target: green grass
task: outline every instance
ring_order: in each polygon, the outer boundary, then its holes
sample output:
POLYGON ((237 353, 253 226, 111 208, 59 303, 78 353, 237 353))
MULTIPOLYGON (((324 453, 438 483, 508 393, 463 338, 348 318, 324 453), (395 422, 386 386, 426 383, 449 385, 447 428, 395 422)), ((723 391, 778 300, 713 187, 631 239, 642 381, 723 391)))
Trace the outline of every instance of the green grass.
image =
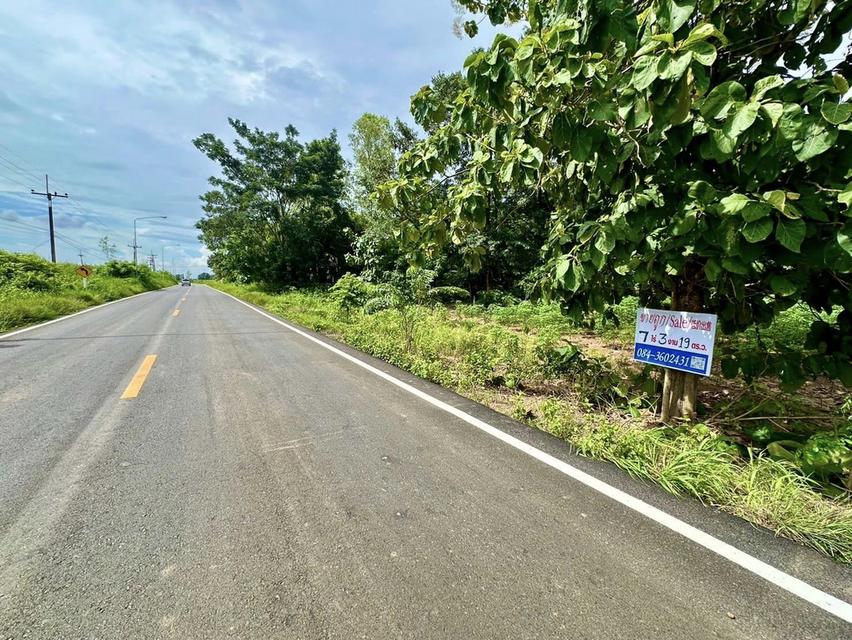
POLYGON ((175 280, 169 274, 152 272, 146 267, 136 267, 121 262, 96 267, 85 289, 81 280, 74 272, 77 265, 60 263, 55 265, 36 256, 0 251, 0 332, 48 320, 79 311, 91 306, 174 284, 175 280))
MULTIPOLYGON (((703 425, 677 427, 649 427, 637 387, 616 394, 615 383, 629 384, 629 377, 602 359, 562 348, 573 327, 554 307, 523 303, 502 308, 471 305, 394 307, 367 314, 358 305, 345 311, 327 291, 292 291, 277 295, 254 287, 215 282, 207 283, 306 327, 329 334, 365 352, 452 389, 565 440, 581 454, 612 462, 634 476, 655 482, 673 494, 690 495, 824 553, 844 563, 852 563, 852 508, 847 500, 825 497, 817 484, 787 462, 776 460, 754 451, 744 455, 742 445, 703 425)), ((616 312, 626 317, 635 312, 635 304, 629 302, 616 312)))

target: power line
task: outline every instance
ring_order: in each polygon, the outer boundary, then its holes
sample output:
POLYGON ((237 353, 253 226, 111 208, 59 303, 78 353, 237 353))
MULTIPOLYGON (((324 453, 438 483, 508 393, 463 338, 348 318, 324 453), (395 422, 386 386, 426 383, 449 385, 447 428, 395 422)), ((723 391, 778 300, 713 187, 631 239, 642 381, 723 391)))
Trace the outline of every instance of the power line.
MULTIPOLYGON (((86 222, 90 222, 104 230, 109 234, 120 234, 116 229, 108 227, 97 218, 95 214, 90 214, 85 212, 77 201, 68 197, 69 204, 74 209, 76 214, 66 210, 66 214, 70 216, 80 215, 86 222)), ((0 154, 0 166, 13 171, 18 175, 28 179, 35 178, 35 174, 4 155, 0 154)), ((25 189, 29 188, 15 177, 10 176, 6 174, 0 174, 12 182, 21 186, 25 189)), ((4 145, 0 144, 1 147, 13 155, 25 162, 19 155, 4 145)), ((54 178, 54 185, 62 187, 58 181, 54 178)))
MULTIPOLYGON (((99 249, 94 249, 91 245, 82 244, 75 239, 57 231, 55 233, 56 238, 68 246, 76 250, 85 249, 94 253, 106 253, 99 249)), ((15 225, 21 229, 25 229, 32 232, 43 233, 43 228, 35 225, 29 224, 20 220, 15 220, 4 217, 0 217, 0 223, 5 223, 9 225, 15 225)))
MULTIPOLYGON (((28 170, 21 167, 12 161, 7 159, 7 161, 15 166, 29 178, 36 179, 40 179, 40 177, 35 174, 28 171, 28 170)), ((5 149, 7 152, 16 157, 26 165, 27 161, 14 151, 5 145, 0 142, 0 148, 5 149)))

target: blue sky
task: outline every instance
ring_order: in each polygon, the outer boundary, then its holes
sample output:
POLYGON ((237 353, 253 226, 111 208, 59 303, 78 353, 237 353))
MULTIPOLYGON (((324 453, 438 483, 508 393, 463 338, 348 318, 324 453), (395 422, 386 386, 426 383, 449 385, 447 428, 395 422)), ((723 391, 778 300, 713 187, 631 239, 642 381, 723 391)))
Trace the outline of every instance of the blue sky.
POLYGON ((40 2, 0 2, 0 248, 49 254, 46 201, 28 194, 31 187, 43 192, 43 173, 51 174, 51 189, 70 193, 72 199, 55 201, 59 259, 77 260, 77 247, 83 247, 88 263, 104 260, 97 250, 98 239, 107 234, 128 258, 134 216, 168 215, 168 221, 139 221, 140 243, 145 253, 165 251, 168 265, 197 272, 204 269, 205 254, 193 225, 201 215, 198 199, 215 167, 192 146, 191 139, 207 130, 231 140, 226 118, 233 115, 263 129, 282 129, 291 122, 307 140, 337 129, 343 142, 355 119, 365 111, 408 118, 408 98, 437 72, 457 70, 472 47, 488 45, 494 32, 487 28, 473 41, 452 35, 454 10, 450 0, 215 0, 172 2, 40 2))

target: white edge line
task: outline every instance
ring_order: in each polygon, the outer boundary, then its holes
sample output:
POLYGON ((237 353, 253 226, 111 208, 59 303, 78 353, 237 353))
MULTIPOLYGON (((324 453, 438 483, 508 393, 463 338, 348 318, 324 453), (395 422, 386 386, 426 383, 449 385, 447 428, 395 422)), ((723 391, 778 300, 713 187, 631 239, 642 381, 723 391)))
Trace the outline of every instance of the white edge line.
POLYGON ((705 532, 533 446, 447 403, 442 401, 347 353, 229 294, 212 287, 207 287, 229 297, 295 333, 310 340, 419 398, 447 412, 621 504, 698 544, 773 584, 843 620, 852 623, 852 605, 776 568, 705 532))
POLYGON ((170 288, 165 286, 164 288, 145 291, 135 294, 83 309, 83 310, 59 317, 48 321, 9 332, 10 333, 0 334, 0 340, 2 340, 36 329, 56 323, 77 316, 123 301, 153 292, 170 288))

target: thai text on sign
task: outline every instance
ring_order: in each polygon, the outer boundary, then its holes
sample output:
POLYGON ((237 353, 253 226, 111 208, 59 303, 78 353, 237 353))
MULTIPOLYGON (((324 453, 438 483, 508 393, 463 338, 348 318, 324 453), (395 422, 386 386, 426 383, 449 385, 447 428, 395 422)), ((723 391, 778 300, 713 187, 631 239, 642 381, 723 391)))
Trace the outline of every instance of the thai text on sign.
POLYGON ((641 308, 637 310, 634 352, 633 360, 709 377, 712 364, 717 318, 715 314, 709 314, 641 308))

